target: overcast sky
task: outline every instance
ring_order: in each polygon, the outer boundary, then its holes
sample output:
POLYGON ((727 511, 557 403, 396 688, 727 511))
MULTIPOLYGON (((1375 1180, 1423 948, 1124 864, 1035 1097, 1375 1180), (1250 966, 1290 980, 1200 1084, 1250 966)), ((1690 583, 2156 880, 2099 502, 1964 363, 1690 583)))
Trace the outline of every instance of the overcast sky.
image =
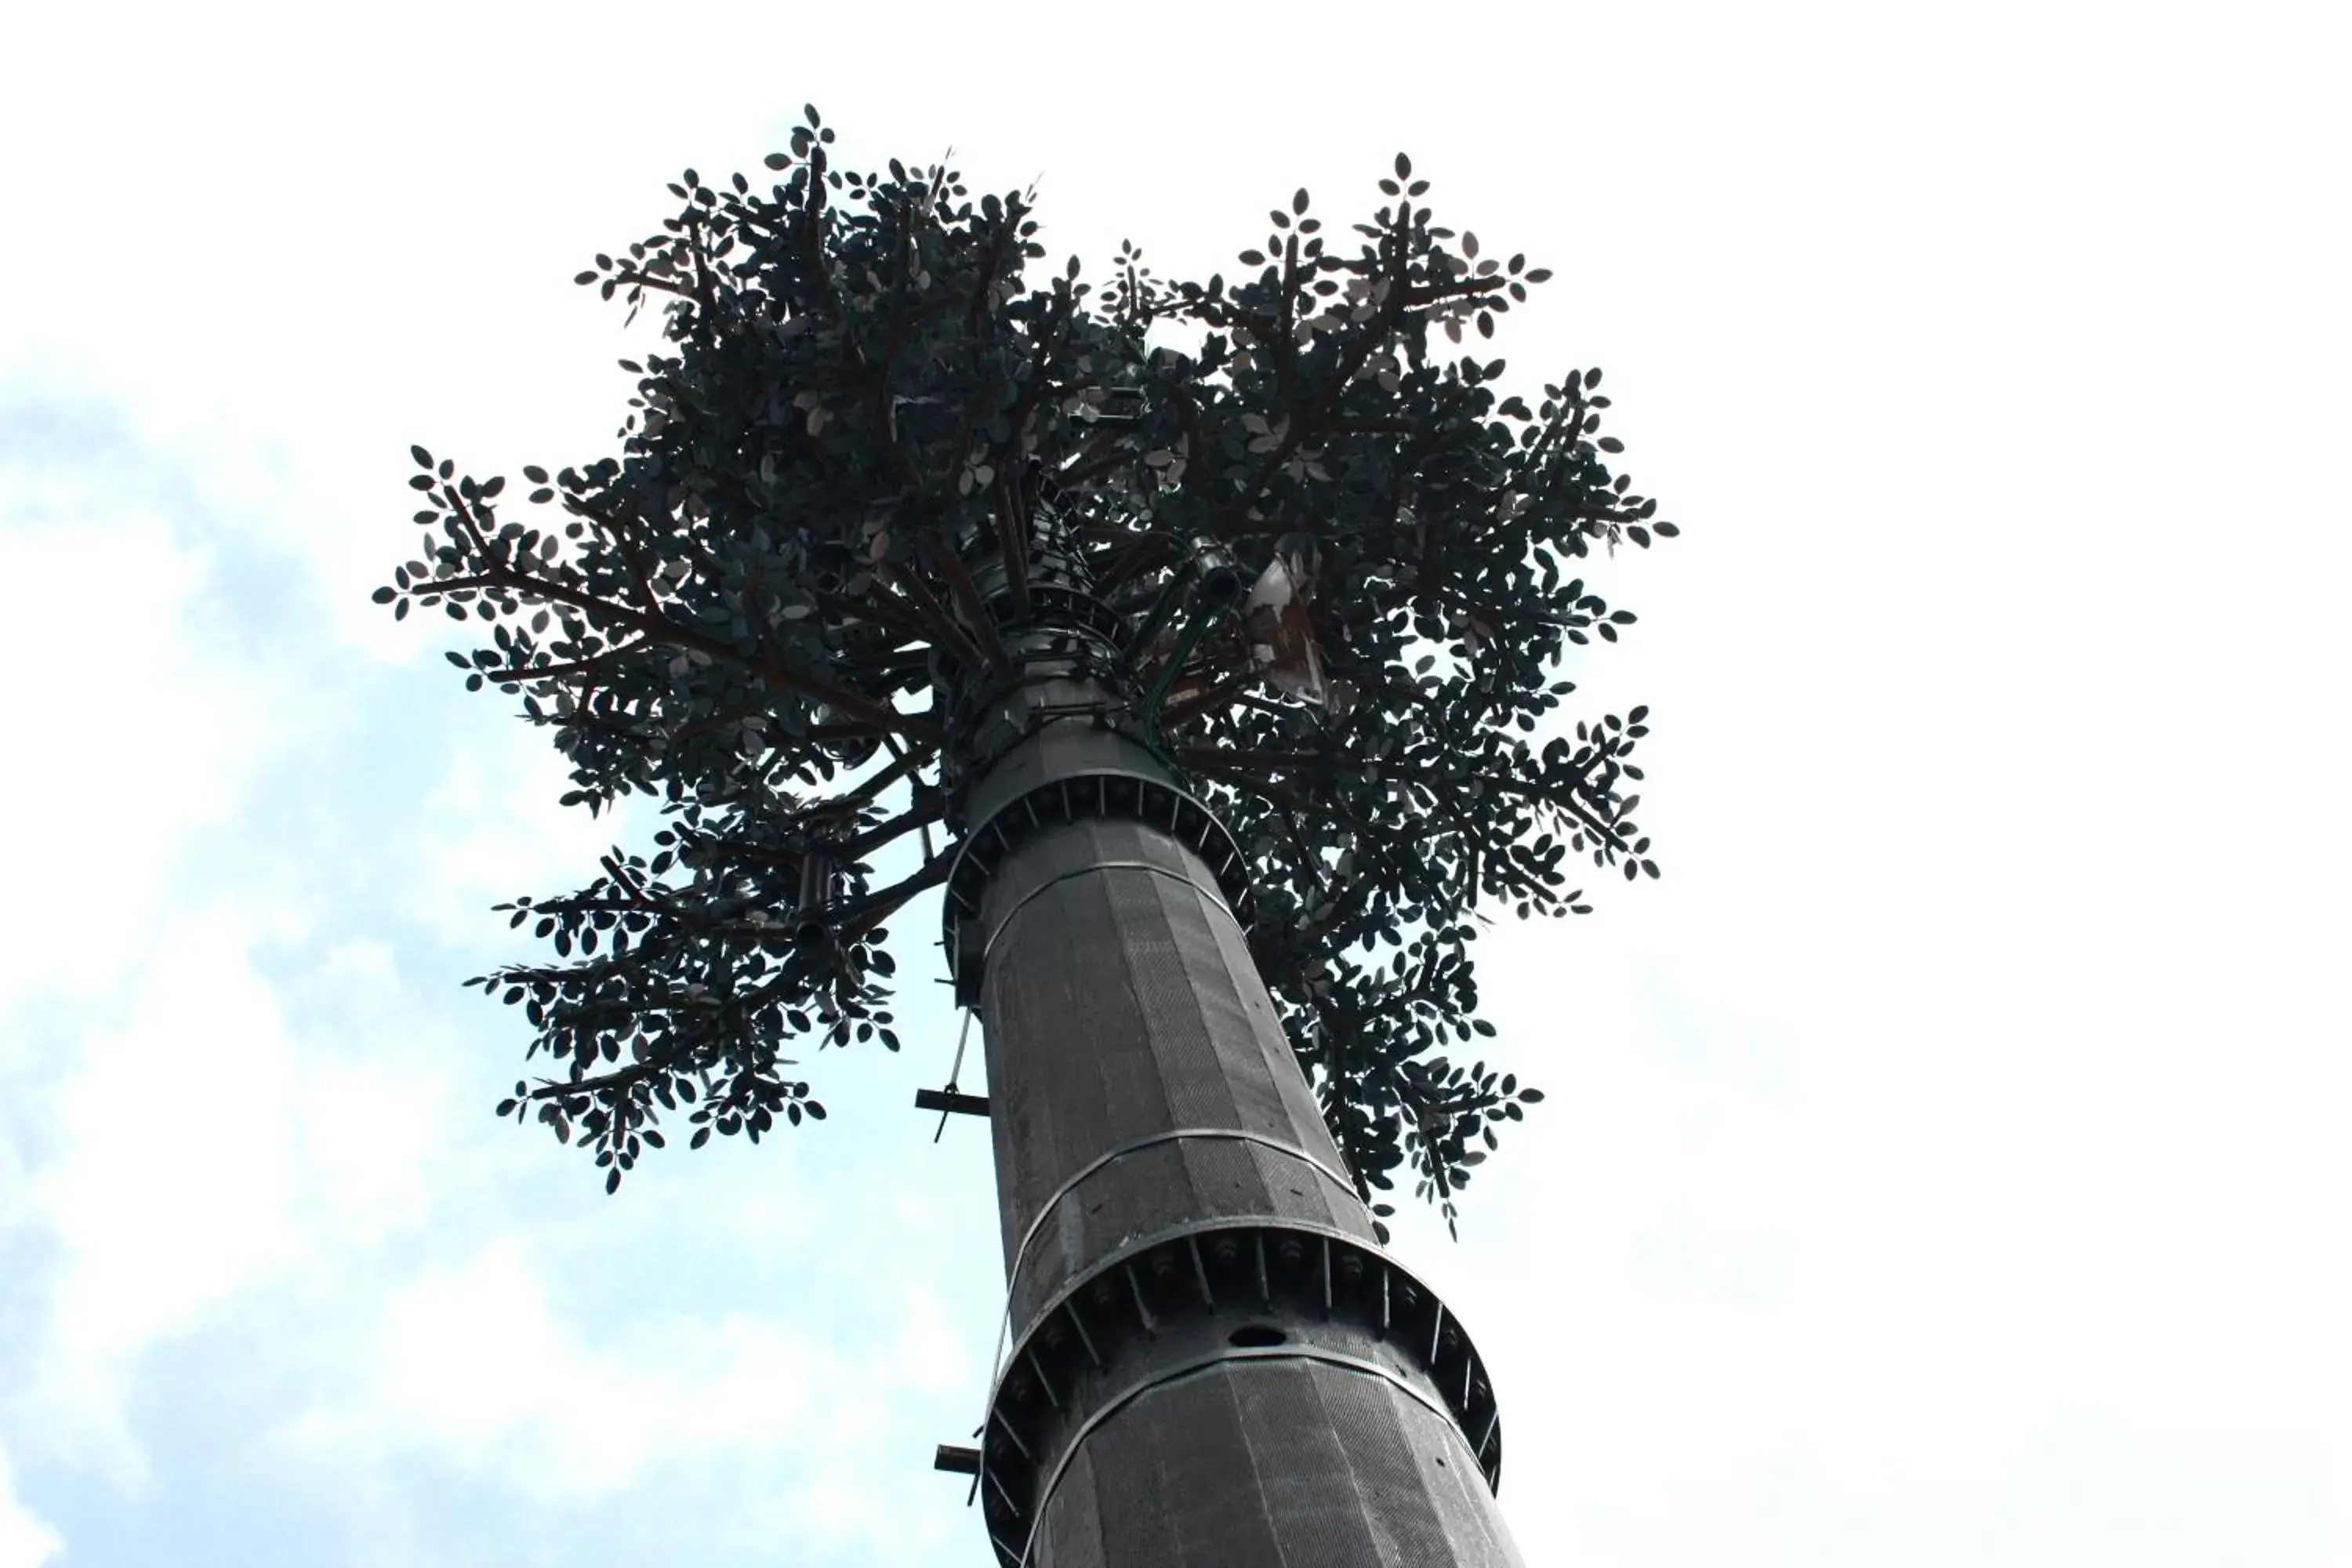
POLYGON ((1550 1094, 1467 1194, 1462 1243, 1413 1217, 1398 1247, 1444 1290, 1496 1367, 1509 1440, 1502 1498, 1529 1563, 1590 1568, 2339 1565, 2352 1559, 2346 733, 2346 39, 2324 6, 562 6, 27 8, 10 19, 0 127, 0 655, 10 713, 0 971, 0 1568, 605 1563, 987 1565, 979 1519, 928 1456, 978 1420, 1003 1298, 983 1129, 917 1117, 954 1043, 923 915, 904 919, 909 1049, 814 1063, 832 1119, 762 1145, 656 1159, 609 1201, 584 1159, 488 1115, 521 1065, 522 1025, 457 984, 512 951, 492 900, 583 880, 611 829, 555 806, 562 773, 503 700, 463 695, 432 631, 366 603, 405 547, 409 442, 486 472, 604 453, 627 391, 620 320, 569 276, 660 222, 677 170, 753 170, 814 99, 854 167, 954 156, 977 191, 1038 185, 1052 266, 1136 240, 1166 276, 1224 268, 1299 184, 1334 221, 1370 214, 1392 154, 1409 150, 1441 216, 1559 275, 1501 326, 1517 387, 1603 364, 1630 468, 1685 537, 1606 564, 1601 589, 1643 621, 1580 674, 1595 701, 1653 707, 1644 808, 1665 878, 1605 889, 1587 921, 1498 929, 1481 948, 1497 1057, 1550 1094))

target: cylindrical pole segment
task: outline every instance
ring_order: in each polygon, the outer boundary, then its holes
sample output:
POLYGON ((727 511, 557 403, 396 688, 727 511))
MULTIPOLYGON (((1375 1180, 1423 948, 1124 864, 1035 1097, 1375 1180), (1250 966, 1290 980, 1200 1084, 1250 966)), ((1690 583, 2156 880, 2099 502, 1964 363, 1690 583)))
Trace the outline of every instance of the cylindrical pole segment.
MULTIPOLYGON (((1014 1349, 998 1385, 983 1445, 982 1495, 999 1555, 1012 1568, 1502 1568, 1519 1563, 1494 1498, 1500 1437, 1483 1364, 1442 1302, 1385 1257, 1287 1041, 1223 883, 1202 855, 1204 810, 1180 792, 1144 748, 1106 729, 1067 721, 1038 724, 973 784, 968 842, 988 839, 994 858, 961 921, 959 964, 978 963, 1014 1349)), ((1067 709, 1066 689, 1029 689, 1013 706, 1067 709)))

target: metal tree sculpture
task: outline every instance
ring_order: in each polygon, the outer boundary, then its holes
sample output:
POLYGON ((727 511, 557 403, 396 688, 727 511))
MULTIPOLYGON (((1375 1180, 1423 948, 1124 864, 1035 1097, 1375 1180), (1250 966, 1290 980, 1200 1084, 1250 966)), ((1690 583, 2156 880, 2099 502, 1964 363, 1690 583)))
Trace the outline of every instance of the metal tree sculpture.
MULTIPOLYGON (((959 1001, 984 1015, 1018 1340, 1038 1378, 1009 1377, 996 1406, 1029 1493, 990 1468, 992 1526, 1010 1561, 1130 1561, 1055 1550, 1039 1515, 1092 1426, 1064 1430, 1053 1475, 1019 1436, 1018 1385, 1051 1399, 1064 1310, 1101 1373, 1080 1303, 1110 1301, 1122 1266, 1147 1338, 1166 1341, 1170 1313, 1120 1237, 1045 1240, 1045 1220, 1080 1184, 1148 1146, 1220 1138, 1313 1168, 1320 1217, 1209 1197, 1178 1214, 1207 1323, 1255 1267, 1260 1310, 1319 1266, 1324 1316, 1379 1284, 1378 1331, 1434 1310, 1414 1399, 1446 1414, 1491 1479, 1500 1455, 1483 1371, 1436 1300, 1386 1260, 1373 1197, 1404 1167, 1444 1213, 1536 1089, 1447 1052, 1485 1035, 1468 951, 1482 900, 1525 914, 1585 910, 1566 873, 1582 863, 1656 876, 1628 793, 1644 710, 1561 726, 1563 650, 1632 622, 1572 574, 1593 549, 1675 533, 1607 462, 1599 371, 1570 373, 1535 405, 1495 391, 1505 364, 1439 350, 1478 336, 1549 275, 1433 223, 1403 156, 1352 254, 1328 240, 1300 190, 1236 281, 1160 282, 1127 247, 1099 295, 1069 268, 1034 287, 1024 269, 1045 256, 1025 196, 970 195, 952 170, 842 171, 813 109, 768 193, 682 177, 678 216, 578 280, 666 313, 667 353, 642 363, 619 456, 528 479, 520 521, 503 476, 478 480, 417 447, 425 547, 376 598, 488 624, 488 645, 450 656, 471 686, 514 694, 571 762, 573 805, 656 795, 665 821, 644 854, 615 848, 581 891, 505 905, 555 951, 477 982, 524 1008, 553 1070, 499 1108, 589 1144, 614 1187, 678 1114, 703 1141, 824 1115, 792 1052, 874 1040, 895 1050, 887 920, 919 892, 945 883, 946 943, 959 1001), (1131 1039, 1156 1110, 1121 1111, 1118 1041, 1131 1039), (1175 1062, 1197 1033, 1218 1112, 1199 1110, 1175 1062), (1091 1017, 1088 1053, 1055 1057, 1055 1009, 1091 1017), (1020 955, 1022 920, 1065 922, 1059 951, 1020 955), (1197 353, 1146 344, 1160 322, 1197 334, 1197 353), (1093 1111, 1055 1100, 1094 1073, 1093 1111), (1244 1063, 1226 1045, 1283 1040, 1244 1063)), ((1398 1561, 1515 1561, 1507 1544, 1475 1550, 1398 1561)))

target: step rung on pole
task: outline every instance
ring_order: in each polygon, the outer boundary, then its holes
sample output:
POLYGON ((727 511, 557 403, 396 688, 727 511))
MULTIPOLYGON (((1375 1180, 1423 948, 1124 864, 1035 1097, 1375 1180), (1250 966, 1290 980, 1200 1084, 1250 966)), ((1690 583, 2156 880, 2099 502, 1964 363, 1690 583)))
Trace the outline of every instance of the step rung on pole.
POLYGON ((916 1108, 922 1110, 957 1113, 986 1118, 990 1112, 989 1101, 985 1096, 925 1089, 918 1091, 915 1101, 916 1108))

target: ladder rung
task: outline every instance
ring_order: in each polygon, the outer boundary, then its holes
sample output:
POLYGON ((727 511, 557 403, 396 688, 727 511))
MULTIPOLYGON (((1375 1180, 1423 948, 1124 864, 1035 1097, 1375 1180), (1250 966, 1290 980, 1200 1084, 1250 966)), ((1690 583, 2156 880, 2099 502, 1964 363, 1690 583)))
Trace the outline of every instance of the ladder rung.
POLYGON ((923 1110, 957 1113, 982 1117, 990 1115, 988 1097, 946 1090, 926 1089, 918 1090, 915 1101, 917 1109, 923 1110))

